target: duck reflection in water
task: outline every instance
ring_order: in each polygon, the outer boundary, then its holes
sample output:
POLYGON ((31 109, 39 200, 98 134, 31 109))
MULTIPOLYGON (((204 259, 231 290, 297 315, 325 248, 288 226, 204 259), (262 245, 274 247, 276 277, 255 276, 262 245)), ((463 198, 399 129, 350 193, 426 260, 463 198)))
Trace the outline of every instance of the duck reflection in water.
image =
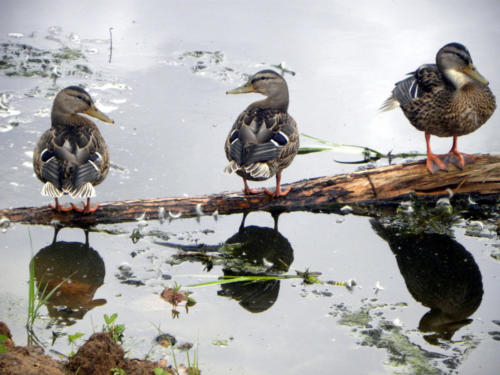
POLYGON ((47 302, 46 306, 50 317, 56 320, 58 324, 73 325, 78 319, 82 319, 86 313, 95 307, 106 304, 106 299, 94 299, 94 295, 97 289, 103 284, 105 273, 104 261, 97 252, 89 246, 89 234, 85 229, 85 243, 57 241, 57 236, 60 229, 56 227, 52 244, 43 248, 33 257, 35 278, 40 298, 44 290, 46 294, 61 284, 47 302))
POLYGON ((439 339, 446 340, 451 340, 456 331, 473 321, 469 318, 478 308, 482 300, 483 292, 482 278, 479 268, 471 254, 459 243, 447 235, 434 233, 405 233, 404 229, 384 225, 378 221, 372 220, 372 227, 380 237, 387 241, 396 258, 398 266, 410 293, 415 299, 430 309, 421 319, 419 325, 419 331, 430 334, 423 336, 430 344, 439 344, 439 339))
MULTIPOLYGON (((225 276, 270 276, 277 275, 287 272, 293 260, 293 250, 289 242, 278 230, 278 215, 273 215, 275 222, 274 228, 255 226, 245 226, 246 213, 245 213, 238 231, 225 242, 229 250, 225 257, 223 271, 225 276)), ((277 300, 280 287, 280 280, 266 280, 268 281, 230 283, 221 285, 218 295, 231 298, 237 300, 242 307, 248 311, 254 313, 262 312, 270 308, 277 300)))

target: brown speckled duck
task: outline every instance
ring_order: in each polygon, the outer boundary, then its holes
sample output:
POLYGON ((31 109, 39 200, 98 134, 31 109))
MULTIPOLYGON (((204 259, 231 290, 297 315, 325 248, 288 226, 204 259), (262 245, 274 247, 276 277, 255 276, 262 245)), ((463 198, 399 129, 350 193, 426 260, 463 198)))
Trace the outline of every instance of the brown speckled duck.
POLYGON ((88 213, 94 212, 99 206, 90 207, 90 197, 96 196, 94 187, 103 181, 109 171, 109 157, 106 144, 97 127, 91 120, 78 114, 83 113, 109 123, 114 123, 111 119, 96 108, 89 94, 83 89, 77 86, 70 86, 60 91, 54 101, 51 114, 52 127, 42 135, 35 148, 33 162, 35 174, 43 182, 42 195, 55 198, 55 205, 49 205, 58 212, 75 210, 79 212, 88 213), (67 193, 74 198, 88 198, 83 208, 78 208, 72 204, 70 208, 63 208, 59 203, 58 198, 67 193))
POLYGON ((412 125, 418 129, 425 132, 427 151, 426 167, 432 174, 440 169, 447 170, 449 162, 462 169, 466 163, 474 161, 474 156, 461 153, 457 150, 457 138, 475 131, 487 121, 493 113, 496 107, 495 97, 488 87, 488 82, 474 67, 469 51, 461 43, 449 43, 439 50, 436 57, 436 64, 426 64, 421 66, 407 78, 397 83, 391 95, 382 106, 382 110, 391 110, 399 105, 412 125), (430 135, 442 137, 453 137, 453 146, 447 155, 437 155, 432 153, 430 145, 430 135))
POLYGON ((266 193, 273 197, 285 196, 291 190, 282 191, 280 186, 282 170, 290 165, 299 148, 299 134, 295 120, 287 112, 289 101, 288 87, 283 77, 272 70, 262 70, 251 76, 246 84, 238 88, 228 91, 227 94, 258 93, 265 95, 265 99, 251 104, 240 114, 230 131, 225 144, 225 150, 229 165, 224 169, 228 173, 235 172, 244 179, 244 194, 255 194, 262 191, 248 188, 247 180, 262 181, 276 175, 276 188, 274 192, 264 189, 266 193))

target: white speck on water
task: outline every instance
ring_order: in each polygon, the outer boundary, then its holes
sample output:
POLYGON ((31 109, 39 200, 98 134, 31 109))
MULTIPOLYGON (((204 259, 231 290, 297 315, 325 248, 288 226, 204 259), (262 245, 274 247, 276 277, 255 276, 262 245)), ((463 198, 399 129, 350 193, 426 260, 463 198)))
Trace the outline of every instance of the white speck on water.
POLYGON ((166 211, 164 207, 159 207, 158 214, 158 218, 160 222, 162 225, 166 218, 166 211))
POLYGON ((4 108, 0 108, 0 117, 4 117, 3 118, 12 116, 16 116, 20 114, 20 111, 10 108, 6 107, 8 108, 2 109, 4 108))
POLYGON ((10 32, 12 33, 8 33, 8 37, 15 38, 23 38, 25 34, 16 32, 10 32))
POLYGON ((146 212, 143 212, 140 216, 136 218, 137 221, 141 221, 145 220, 146 216, 146 212))
POLYGON ((69 40, 74 43, 80 43, 80 36, 76 33, 73 32, 69 34, 68 37, 69 40))
POLYGON ((412 201, 403 201, 402 203, 401 201, 399 208, 400 206, 401 211, 404 213, 410 214, 414 212, 413 203, 412 201))
POLYGON ((50 111, 50 109, 48 108, 40 108, 34 115, 35 117, 44 118, 45 118, 49 117, 50 111))
POLYGON ((450 199, 446 197, 443 197, 437 200, 439 201, 436 202, 436 206, 451 206, 450 199))
POLYGON ((58 34, 62 31, 62 28, 58 26, 52 26, 48 28, 48 32, 53 35, 58 34))
POLYGON ((384 288, 381 284, 377 279, 376 284, 374 288, 375 294, 378 294, 379 291, 384 290, 384 288))
POLYGON ((453 191, 449 188, 447 188, 446 191, 448 192, 450 200, 454 195, 453 191))
POLYGON ((399 318, 395 318, 393 321, 393 324, 398 327, 402 327, 402 323, 400 319, 399 318))
MULTIPOLYGON (((9 131, 13 129, 15 127, 10 124, 0 124, 0 133, 8 132, 9 131)), ((1 113, 0 115, 1 117, 1 113)))
POLYGON ((32 162, 30 162, 26 161, 22 163, 22 166, 26 168, 32 169, 33 167, 33 166, 32 162))
POLYGON ((484 224, 480 221, 470 221, 468 226, 472 229, 474 229, 478 231, 482 231, 484 228, 484 224))
POLYGON ((471 199, 470 195, 468 198, 468 203, 471 205, 477 205, 477 203, 471 199))
POLYGON ((172 219, 180 218, 182 214, 182 212, 178 211, 180 212, 174 213, 169 210, 168 213, 169 217, 172 219))
POLYGON ((90 55, 94 55, 99 53, 97 52, 99 52, 97 48, 88 48, 84 50, 86 51, 85 52, 90 55))
POLYGON ((114 98, 116 99, 111 99, 110 101, 111 103, 119 105, 119 104, 123 104, 127 102, 127 99, 123 98, 114 98))
POLYGON ((119 108, 116 106, 110 105, 106 105, 104 104, 100 101, 96 101, 96 105, 99 110, 105 113, 108 113, 114 111, 119 108))
POLYGON ((343 214, 348 214, 353 212, 353 210, 351 206, 347 205, 343 206, 340 210, 343 214))
POLYGON ((94 90, 105 90, 114 89, 123 91, 124 90, 130 90, 130 88, 128 85, 121 83, 108 83, 110 82, 99 85, 95 85, 91 86, 91 89, 94 90))
POLYGON ((15 182, 10 182, 9 184, 13 186, 18 187, 19 185, 19 183, 15 182))
POLYGON ((10 221, 7 217, 3 216, 4 217, 0 218, 0 226, 2 233, 4 233, 6 232, 8 227, 9 227, 11 222, 10 221))
POLYGON ((25 150, 24 155, 31 159, 33 158, 33 151, 31 150, 30 151, 26 151, 25 150))

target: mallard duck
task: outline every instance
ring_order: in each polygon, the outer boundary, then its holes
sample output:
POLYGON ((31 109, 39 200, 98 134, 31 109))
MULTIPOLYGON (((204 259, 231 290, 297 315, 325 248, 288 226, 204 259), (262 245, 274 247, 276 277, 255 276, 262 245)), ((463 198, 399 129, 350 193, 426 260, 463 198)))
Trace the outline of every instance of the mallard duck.
POLYGON ((244 179, 244 194, 255 194, 263 191, 269 195, 275 197, 285 196, 291 190, 282 191, 280 186, 282 170, 290 165, 299 148, 299 134, 295 120, 287 112, 289 101, 288 88, 286 82, 282 76, 271 70, 262 70, 251 76, 246 84, 242 86, 227 92, 227 94, 258 93, 265 95, 266 99, 255 102, 248 106, 238 117, 231 129, 225 143, 225 150, 229 165, 224 169, 228 173, 235 172, 244 179), (250 189, 246 180, 259 181, 268 179, 276 175, 276 191, 250 189))
POLYGON ((399 105, 412 125, 418 129, 425 132, 427 151, 426 167, 432 174, 440 169, 447 170, 448 163, 452 163, 459 168, 463 168, 466 163, 474 161, 474 156, 461 153, 457 150, 457 138, 475 131, 489 119, 496 107, 495 98, 488 86, 488 82, 474 67, 470 54, 466 47, 458 43, 448 43, 438 51, 436 58, 436 64, 426 64, 419 67, 415 72, 409 73, 409 77, 397 83, 391 95, 383 105, 381 110, 391 110, 399 105), (430 145, 430 135, 442 137, 453 137, 453 146, 447 155, 437 155, 432 153, 430 145))
POLYGON ((91 120, 78 114, 83 113, 109 123, 115 122, 96 108, 89 94, 83 89, 77 86, 70 86, 60 91, 54 101, 51 114, 52 127, 42 135, 35 148, 33 162, 35 174, 43 182, 42 195, 55 198, 55 205, 49 205, 58 212, 75 210, 79 212, 88 213, 94 212, 98 206, 90 207, 90 197, 96 196, 94 187, 103 181, 109 171, 109 157, 106 144, 97 127, 91 120), (64 194, 68 194, 75 198, 88 198, 82 209, 78 208, 72 204, 70 208, 63 208, 57 199, 64 194))

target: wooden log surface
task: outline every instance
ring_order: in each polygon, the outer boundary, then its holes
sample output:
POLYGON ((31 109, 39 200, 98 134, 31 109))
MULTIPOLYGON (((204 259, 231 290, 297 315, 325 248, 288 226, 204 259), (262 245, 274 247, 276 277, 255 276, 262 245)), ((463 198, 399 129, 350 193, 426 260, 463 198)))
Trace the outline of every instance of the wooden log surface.
POLYGON ((450 171, 440 171, 432 175, 427 170, 423 161, 400 164, 333 176, 311 178, 283 186, 292 188, 289 194, 285 197, 274 199, 263 193, 246 196, 239 192, 226 192, 212 195, 103 202, 95 213, 86 215, 76 212, 58 213, 48 207, 25 207, 0 210, 0 219, 5 218, 12 222, 35 224, 45 224, 58 223, 69 226, 85 226, 133 221, 141 217, 146 220, 195 217, 216 214, 223 215, 255 210, 274 211, 319 211, 324 210, 335 212, 345 205, 369 204, 374 205, 405 199, 410 195, 425 196, 435 199, 451 191, 455 194, 463 194, 472 193, 481 195, 500 194, 500 155, 476 155, 477 159, 475 163, 469 164, 462 170, 450 166, 450 171))

